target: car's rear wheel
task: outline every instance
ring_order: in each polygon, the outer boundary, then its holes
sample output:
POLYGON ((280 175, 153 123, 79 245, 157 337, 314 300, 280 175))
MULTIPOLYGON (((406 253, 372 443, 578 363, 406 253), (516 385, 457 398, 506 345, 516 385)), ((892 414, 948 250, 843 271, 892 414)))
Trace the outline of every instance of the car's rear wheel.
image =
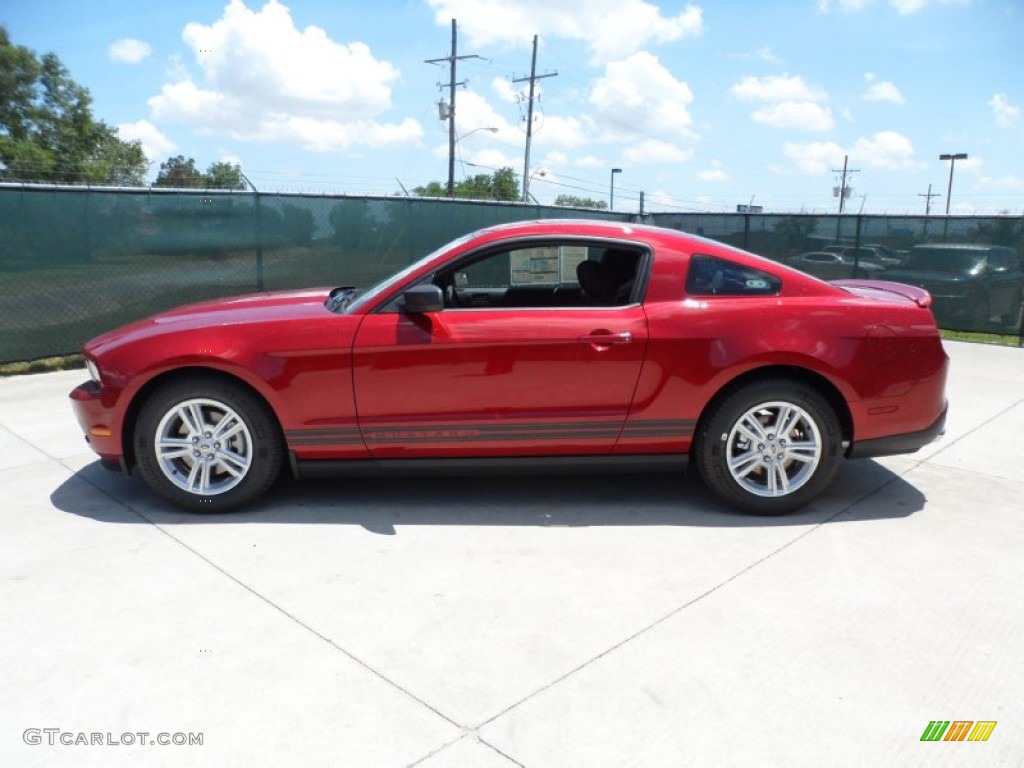
POLYGON ((839 421, 827 399, 811 386, 794 380, 776 379, 747 384, 714 405, 703 421, 696 449, 698 469, 709 487, 731 504, 747 512, 764 515, 784 514, 805 505, 821 493, 834 476, 841 455, 842 439, 839 421))
POLYGON ((262 400, 240 385, 219 378, 205 376, 171 382, 154 392, 142 407, 135 429, 134 446, 140 473, 153 490, 179 508, 194 512, 227 511, 252 502, 267 490, 279 474, 283 461, 283 449, 279 429, 272 413, 262 400))

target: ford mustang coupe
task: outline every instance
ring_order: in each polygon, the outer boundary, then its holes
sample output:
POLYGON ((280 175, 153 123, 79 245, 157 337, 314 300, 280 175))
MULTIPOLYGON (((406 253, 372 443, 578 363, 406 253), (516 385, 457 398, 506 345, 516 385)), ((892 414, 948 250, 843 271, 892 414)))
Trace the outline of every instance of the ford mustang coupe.
POLYGON ((948 362, 923 288, 867 279, 827 283, 788 267, 713 241, 665 229, 614 222, 551 220, 495 226, 458 239, 375 286, 263 293, 195 304, 156 315, 92 339, 84 348, 91 379, 71 392, 74 410, 89 443, 107 467, 139 472, 155 492, 183 510, 224 511, 257 500, 287 466, 295 476, 505 470, 679 467, 691 457, 706 484, 731 505, 748 512, 774 515, 794 510, 818 496, 831 480, 841 459, 913 452, 943 433, 946 413, 945 384, 948 362))

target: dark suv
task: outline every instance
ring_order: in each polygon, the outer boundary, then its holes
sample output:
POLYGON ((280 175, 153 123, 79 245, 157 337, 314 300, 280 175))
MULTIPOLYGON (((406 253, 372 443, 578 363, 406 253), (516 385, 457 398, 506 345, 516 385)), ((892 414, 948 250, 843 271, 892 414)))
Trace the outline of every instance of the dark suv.
POLYGON ((975 244, 921 244, 913 247, 900 267, 885 272, 885 279, 920 286, 929 291, 934 299, 933 309, 941 326, 963 330, 980 331, 1002 330, 1018 332, 1024 288, 1024 273, 1019 255, 1014 249, 1002 246, 975 244))

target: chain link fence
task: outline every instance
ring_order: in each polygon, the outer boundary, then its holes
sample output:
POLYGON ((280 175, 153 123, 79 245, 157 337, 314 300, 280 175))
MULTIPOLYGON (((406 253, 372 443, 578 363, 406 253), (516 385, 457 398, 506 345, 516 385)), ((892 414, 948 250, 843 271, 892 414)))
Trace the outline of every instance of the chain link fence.
MULTIPOLYGON (((255 291, 348 284, 365 285, 386 276, 458 236, 492 224, 538 218, 587 217, 626 221, 638 218, 628 214, 522 204, 392 197, 339 197, 188 190, 95 189, 28 185, 0 185, 0 363, 77 352, 85 340, 119 325, 183 303, 255 291)), ((936 298, 936 312, 945 328, 1021 335, 1021 250, 1024 245, 1024 219, 1012 218, 734 215, 722 214, 650 214, 643 221, 717 239, 827 277, 866 276, 925 284, 936 298), (970 249, 961 262, 945 253, 932 254, 925 260, 942 269, 909 270, 921 243, 1006 246, 994 254, 970 249), (995 259, 1013 253, 1012 269, 996 272, 995 259), (800 258, 812 253, 833 254, 820 264, 800 258), (977 258, 988 260, 979 272, 977 258)))
POLYGON ((678 229, 718 240, 789 265, 828 280, 862 278, 910 283, 926 288, 933 296, 933 311, 940 326, 946 330, 1017 337, 1018 344, 1024 347, 1024 217, 844 215, 778 214, 657 214, 648 218, 660 226, 678 229))

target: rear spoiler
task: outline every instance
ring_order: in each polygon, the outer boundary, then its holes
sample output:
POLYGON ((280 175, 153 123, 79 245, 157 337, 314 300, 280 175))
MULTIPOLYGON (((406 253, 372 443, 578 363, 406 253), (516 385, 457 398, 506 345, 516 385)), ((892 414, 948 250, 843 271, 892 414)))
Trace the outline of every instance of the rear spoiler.
POLYGON ((919 306, 925 308, 929 307, 933 301, 929 292, 919 287, 906 284, 881 280, 851 279, 830 281, 830 284, 860 296, 891 300, 896 296, 912 301, 919 306))

